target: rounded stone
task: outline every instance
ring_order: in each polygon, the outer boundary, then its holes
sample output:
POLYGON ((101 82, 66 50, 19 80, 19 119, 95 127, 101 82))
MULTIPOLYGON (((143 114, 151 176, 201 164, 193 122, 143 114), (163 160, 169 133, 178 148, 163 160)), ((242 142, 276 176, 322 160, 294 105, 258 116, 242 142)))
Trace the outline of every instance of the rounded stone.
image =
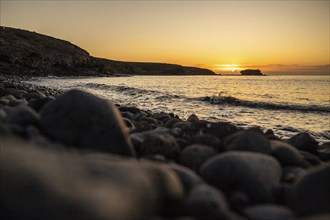
POLYGON ((291 206, 298 215, 302 216, 309 215, 313 215, 325 213, 329 213, 330 201, 330 163, 310 170, 297 181, 293 186, 290 201, 291 206))
POLYGON ((139 155, 141 156, 154 155, 159 154, 164 156, 168 159, 177 160, 180 152, 180 148, 175 139, 172 135, 163 133, 164 134, 148 133, 150 134, 146 134, 140 149, 139 151, 139 155))
POLYGON ((322 162, 317 156, 309 152, 303 151, 304 150, 299 150, 299 152, 304 159, 305 161, 314 166, 320 165, 322 162))
POLYGON ((296 135, 289 139, 288 142, 290 144, 297 148, 299 150, 301 150, 309 152, 315 154, 317 153, 318 143, 318 142, 307 133, 303 132, 296 135))
POLYGON ((297 149, 290 145, 284 142, 278 141, 271 141, 272 156, 273 156, 280 162, 282 166, 299 166, 304 168, 308 168, 310 167, 309 163, 306 162, 297 149))
POLYGON ((186 215, 194 217, 199 220, 202 219, 214 220, 223 219, 223 220, 230 219, 229 211, 226 199, 222 192, 217 189, 205 184, 195 187, 189 194, 184 204, 184 210, 186 215))
POLYGON ((39 121, 39 115, 31 108, 26 105, 20 105, 16 107, 10 107, 5 109, 6 113, 6 117, 5 121, 7 124, 11 124, 23 126, 32 125, 37 125, 39 121))
POLYGON ((270 141, 260 132, 256 131, 256 129, 250 129, 248 130, 243 130, 235 133, 227 137, 224 141, 224 150, 227 151, 237 150, 240 151, 250 151, 262 153, 266 154, 270 154, 271 152, 271 148, 270 141))
POLYGON ((213 135, 209 134, 200 134, 202 135, 197 135, 192 137, 190 141, 192 145, 193 144, 201 144, 206 145, 213 148, 214 149, 221 152, 222 150, 222 144, 221 140, 213 135))
POLYGON ((108 101, 83 91, 77 90, 71 90, 58 97, 58 98, 45 106, 40 113, 40 120, 43 130, 48 137, 66 144, 94 150, 106 151, 112 153, 123 155, 134 155, 134 151, 128 138, 127 130, 120 114, 110 101, 108 101))
POLYGON ((172 170, 174 171, 181 181, 182 184, 186 192, 189 192, 198 185, 205 184, 205 181, 201 178, 195 172, 188 168, 175 163, 170 163, 169 165, 172 170))
POLYGON ((230 152, 226 152, 208 159, 201 168, 200 173, 205 180, 211 184, 217 187, 227 194, 237 191, 242 191, 248 196, 251 203, 255 203, 270 202, 274 201, 273 194, 273 189, 279 185, 281 176, 281 167, 277 160, 270 156, 258 153, 235 151, 230 152))
POLYGON ((217 152, 212 148, 208 146, 199 144, 194 144, 187 147, 181 152, 180 157, 180 163, 185 166, 190 168, 196 172, 198 172, 201 165, 209 158, 217 154, 217 152))

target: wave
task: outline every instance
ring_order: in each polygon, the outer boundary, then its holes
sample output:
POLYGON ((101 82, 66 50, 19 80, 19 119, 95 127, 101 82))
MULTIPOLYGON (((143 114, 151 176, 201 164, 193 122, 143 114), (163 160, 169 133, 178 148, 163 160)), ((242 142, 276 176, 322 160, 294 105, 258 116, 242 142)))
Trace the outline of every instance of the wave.
POLYGON ((288 110, 304 112, 321 112, 330 113, 330 106, 306 105, 289 104, 273 103, 268 102, 256 101, 243 100, 230 96, 226 96, 222 95, 201 97, 195 98, 187 97, 180 95, 169 94, 161 91, 151 90, 144 89, 131 87, 120 85, 110 85, 94 83, 88 83, 84 85, 88 88, 96 89, 101 90, 110 90, 131 96, 142 95, 155 97, 155 101, 163 101, 171 99, 182 99, 188 101, 197 101, 206 102, 210 104, 217 105, 227 105, 254 108, 273 110, 288 110))
POLYGON ((306 112, 324 112, 329 113, 330 111, 330 107, 326 106, 310 105, 285 104, 277 103, 273 103, 258 101, 253 101, 243 100, 230 96, 214 96, 208 97, 209 96, 205 97, 199 98, 200 101, 209 102, 207 103, 218 105, 224 105, 224 104, 236 106, 240 106, 254 108, 259 108, 273 110, 292 110, 306 112))
POLYGON ((89 88, 101 90, 110 90, 131 96, 140 95, 150 95, 154 96, 157 101, 164 101, 167 99, 183 99, 186 97, 175 95, 173 95, 159 91, 153 90, 149 90, 131 87, 118 85, 110 85, 94 83, 88 83, 83 86, 89 88))

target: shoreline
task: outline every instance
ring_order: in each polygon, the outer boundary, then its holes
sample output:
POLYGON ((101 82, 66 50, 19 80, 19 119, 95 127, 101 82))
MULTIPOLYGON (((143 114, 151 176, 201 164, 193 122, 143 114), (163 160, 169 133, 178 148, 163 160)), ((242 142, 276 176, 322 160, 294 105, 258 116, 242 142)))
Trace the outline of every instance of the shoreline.
POLYGON ((301 133, 286 140, 281 139, 270 130, 263 132, 259 127, 244 129, 227 122, 213 122, 202 120, 193 114, 185 120, 181 119, 173 113, 157 113, 135 107, 115 105, 110 102, 88 93, 76 90, 61 91, 22 82, 24 78, 0 75, 0 104, 1 170, 4 174, 3 197, 8 206, 4 213, 6 217, 11 218, 16 215, 23 218, 23 214, 12 213, 7 210, 32 207, 31 219, 42 213, 43 216, 81 218, 87 209, 89 219, 187 219, 203 219, 207 213, 211 218, 231 220, 248 218, 252 220, 255 213, 260 213, 264 217, 280 216, 290 219, 297 219, 308 216, 322 216, 329 217, 328 207, 330 196, 323 192, 328 186, 329 179, 325 174, 330 168, 330 143, 320 144, 307 133, 301 133), (97 191, 100 187, 107 196, 101 197, 97 191), (32 185, 37 192, 31 195, 29 190, 32 185), (29 201, 22 200, 22 195, 29 196, 29 201), (54 192, 61 192, 61 197, 55 196, 54 192), (314 195, 307 193, 313 188, 314 195), (50 212, 43 211, 46 206, 50 212), (114 203, 113 197, 118 199, 114 203), (104 202, 108 205, 100 206, 104 202))

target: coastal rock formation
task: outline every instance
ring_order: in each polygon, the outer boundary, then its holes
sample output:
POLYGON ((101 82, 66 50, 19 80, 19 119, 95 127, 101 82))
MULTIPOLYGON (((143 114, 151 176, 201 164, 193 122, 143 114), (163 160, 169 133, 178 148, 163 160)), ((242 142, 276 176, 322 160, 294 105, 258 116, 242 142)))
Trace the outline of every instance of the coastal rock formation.
POLYGON ((259 69, 248 69, 240 71, 241 75, 263 75, 259 69))
POLYGON ((81 75, 88 76, 130 75, 214 75, 215 73, 210 70, 194 67, 185 67, 180 65, 159 63, 135 62, 127 62, 117 61, 93 57, 85 50, 67 41, 58 39, 38 33, 12 28, 0 26, 0 74, 38 76, 46 76, 50 75, 63 76, 77 76, 81 75))

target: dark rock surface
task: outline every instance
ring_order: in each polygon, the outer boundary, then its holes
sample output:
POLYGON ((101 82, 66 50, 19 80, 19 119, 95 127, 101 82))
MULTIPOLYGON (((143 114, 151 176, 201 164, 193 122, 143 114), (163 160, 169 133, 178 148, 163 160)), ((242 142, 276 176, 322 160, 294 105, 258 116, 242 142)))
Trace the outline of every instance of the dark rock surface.
POLYGON ((280 141, 273 140, 271 143, 272 155, 280 162, 282 166, 299 166, 305 168, 307 168, 311 166, 307 161, 305 161, 303 157, 297 149, 290 145, 284 142, 280 141))
POLYGON ((0 185, 1 197, 4 202, 1 206, 1 216, 5 219, 121 219, 144 219, 161 212, 182 200, 183 192, 180 183, 173 171, 163 166, 159 166, 145 162, 140 162, 128 160, 119 160, 89 158, 85 159, 78 153, 49 150, 38 148, 14 141, 3 142, 1 149, 1 181, 0 185))
POLYGON ((46 135, 55 140, 70 145, 79 146, 91 149, 100 150, 123 155, 135 155, 132 145, 128 140, 128 135, 127 130, 118 110, 114 107, 112 103, 85 92, 77 90, 72 90, 60 96, 54 101, 45 106, 40 113, 40 123, 46 135))
POLYGON ((248 69, 240 71, 241 75, 263 75, 259 69, 248 69))
POLYGON ((253 220, 292 220, 296 219, 294 213, 288 208, 283 206, 275 205, 257 205, 248 208, 244 210, 244 214, 248 219, 253 220))
POLYGON ((209 158, 217 154, 217 152, 212 148, 205 145, 198 144, 194 144, 187 147, 181 152, 180 157, 180 163, 185 166, 188 167, 196 172, 198 172, 200 168, 201 165, 209 158))
POLYGON ((311 153, 316 154, 318 145, 318 142, 311 137, 308 133, 300 133, 292 137, 288 140, 288 143, 300 150, 306 151, 311 153))
POLYGON ((313 215, 321 213, 329 213, 330 201, 330 164, 326 164, 328 165, 323 165, 316 168, 312 169, 299 179, 293 186, 290 203, 294 211, 299 215, 313 215))
POLYGON ((250 151, 262 153, 266 154, 270 154, 271 152, 271 147, 270 142, 264 135, 264 134, 254 129, 250 129, 248 130, 243 130, 235 133, 231 135, 224 140, 224 150, 227 151, 239 150, 240 151, 250 151))
POLYGON ((184 213, 189 216, 195 217, 196 219, 201 220, 205 219, 212 220, 222 219, 226 220, 230 219, 229 210, 226 199, 222 192, 213 187, 208 185, 204 184, 198 186, 191 191, 188 195, 184 204, 184 213))
POLYGON ((278 186, 280 182, 281 172, 280 164, 272 157, 258 153, 244 152, 227 152, 211 158, 204 163, 200 172, 202 177, 209 183, 217 187, 223 191, 229 193, 237 191, 241 191, 247 194, 252 203, 272 202, 274 201, 273 192, 274 187, 278 186))

